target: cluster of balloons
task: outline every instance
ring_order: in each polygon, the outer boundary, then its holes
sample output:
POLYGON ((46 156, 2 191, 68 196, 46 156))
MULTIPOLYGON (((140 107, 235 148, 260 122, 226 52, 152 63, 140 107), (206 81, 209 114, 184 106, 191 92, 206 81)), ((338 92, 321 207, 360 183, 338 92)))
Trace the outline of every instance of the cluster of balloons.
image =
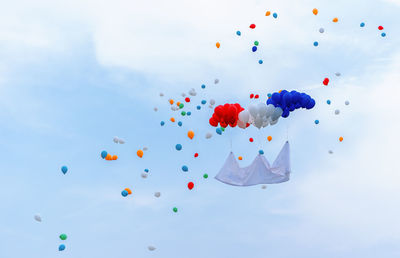
POLYGON ((294 90, 290 92, 285 90, 281 90, 283 91, 273 93, 271 97, 267 100, 267 104, 271 104, 275 106, 276 107, 280 107, 283 111, 281 116, 285 118, 289 116, 290 112, 295 111, 293 110, 301 108, 312 109, 315 105, 315 100, 308 95, 304 93, 302 93, 295 91, 294 90))
POLYGON ((101 158, 102 158, 109 161, 113 160, 117 160, 118 158, 118 156, 116 155, 112 155, 108 153, 106 152, 108 151, 103 150, 101 153, 101 158))
POLYGON ((132 194, 132 192, 130 188, 125 188, 121 193, 121 194, 123 197, 127 197, 127 196, 132 194))
POLYGON ((117 143, 121 144, 124 144, 125 142, 125 140, 118 137, 114 137, 113 140, 113 142, 119 144, 117 143))
POLYGON ((260 129, 269 125, 273 125, 277 123, 279 118, 282 114, 283 110, 279 107, 275 107, 274 105, 269 104, 267 105, 263 103, 254 104, 250 105, 248 109, 243 111, 239 113, 239 119, 238 126, 243 129, 247 128, 251 124, 255 126, 256 128, 260 129))
MULTIPOLYGON (((63 241, 65 241, 67 239, 67 235, 66 234, 62 234, 58 237, 63 241)), ((64 244, 60 244, 58 250, 60 251, 64 251, 66 247, 64 244)))
POLYGON ((216 127, 219 125, 225 129, 228 125, 235 128, 238 122, 238 116, 240 112, 244 110, 238 103, 234 104, 230 104, 226 103, 227 104, 217 106, 214 110, 214 112, 212 116, 209 120, 210 125, 216 127))

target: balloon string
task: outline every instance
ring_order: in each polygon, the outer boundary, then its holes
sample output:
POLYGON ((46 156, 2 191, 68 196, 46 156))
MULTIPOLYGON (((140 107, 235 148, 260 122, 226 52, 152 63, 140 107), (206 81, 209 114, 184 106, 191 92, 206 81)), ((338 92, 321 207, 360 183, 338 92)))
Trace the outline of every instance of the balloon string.
POLYGON ((288 124, 286 127, 286 139, 288 142, 288 124))

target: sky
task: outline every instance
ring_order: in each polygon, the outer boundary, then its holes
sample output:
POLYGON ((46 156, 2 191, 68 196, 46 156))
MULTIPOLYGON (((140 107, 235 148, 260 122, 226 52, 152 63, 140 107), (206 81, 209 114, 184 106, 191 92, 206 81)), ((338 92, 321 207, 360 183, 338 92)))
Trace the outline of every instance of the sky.
POLYGON ((26 257, 35 258, 71 257, 77 258, 142 257, 166 257, 221 258, 308 257, 345 258, 400 257, 400 224, 397 217, 400 211, 400 177, 397 171, 400 118, 397 114, 400 77, 399 1, 324 0, 278 1, 177 1, 79 1, 5 1, 0 10, 0 166, 0 258, 26 257), (217 104, 239 103, 244 107, 256 102, 249 99, 249 93, 259 93, 263 102, 268 94, 282 89, 303 91, 317 100, 314 109, 296 111, 276 124, 259 130, 253 127, 245 129, 229 128, 220 136, 208 123, 213 111, 206 104, 199 111, 194 108, 203 100, 215 99, 217 104), (291 181, 276 185, 244 187, 226 185, 214 179, 230 151, 243 158, 242 167, 250 164, 262 148, 271 163, 287 139, 291 143, 291 181), (168 99, 182 101, 181 93, 187 93, 192 87, 198 93, 184 109, 193 115, 184 117, 171 111, 168 99), (118 160, 109 162, 99 158, 102 149, 119 156, 118 160), (121 191, 128 186, 133 194, 123 199, 121 191), (136 150, 147 147, 142 160, 136 156, 136 150), (264 16, 267 9, 278 14, 278 19, 264 16), (184 123, 181 128, 170 122, 171 116, 184 123), (252 53, 251 48, 255 40, 260 42, 258 52, 252 53), (123 145, 112 142, 115 135, 126 140, 123 145), (196 132, 193 141, 186 136, 188 129, 196 132), (189 192, 186 186, 189 181, 194 182, 195 188, 189 192), (380 37, 379 25, 383 26, 387 36, 380 37), (140 173, 149 168, 148 178, 143 179, 140 173), (62 233, 69 235, 65 242, 57 238, 62 233), (68 166, 69 172, 64 176, 59 168, 68 166), (331 80, 328 86, 321 85, 325 76, 331 80), (41 224, 33 219, 36 213, 42 216, 41 224), (66 251, 58 252, 58 245, 66 244, 66 251), (183 144, 182 152, 174 150, 177 143, 183 144), (189 173, 181 172, 182 165, 189 166, 189 173), (204 139, 207 132, 213 132, 212 139, 204 139), (312 14, 312 8, 319 8, 318 16, 312 14), (154 198, 154 192, 161 192, 161 198, 154 198), (339 17, 339 23, 332 23, 333 17, 339 17), (253 22, 257 29, 248 29, 253 22), (155 251, 149 251, 148 246, 156 247, 155 251))

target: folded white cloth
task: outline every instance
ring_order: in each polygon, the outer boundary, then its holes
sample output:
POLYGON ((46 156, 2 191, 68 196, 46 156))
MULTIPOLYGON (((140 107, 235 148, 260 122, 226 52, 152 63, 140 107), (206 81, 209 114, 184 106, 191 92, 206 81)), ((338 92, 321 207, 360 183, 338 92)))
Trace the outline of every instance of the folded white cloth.
POLYGON ((273 184, 285 182, 289 180, 291 170, 290 165, 290 151, 289 142, 287 141, 271 166, 267 160, 263 155, 259 154, 249 166, 242 168, 241 169, 233 153, 231 152, 220 171, 216 176, 215 179, 227 184, 237 186, 248 186, 260 184, 273 184))

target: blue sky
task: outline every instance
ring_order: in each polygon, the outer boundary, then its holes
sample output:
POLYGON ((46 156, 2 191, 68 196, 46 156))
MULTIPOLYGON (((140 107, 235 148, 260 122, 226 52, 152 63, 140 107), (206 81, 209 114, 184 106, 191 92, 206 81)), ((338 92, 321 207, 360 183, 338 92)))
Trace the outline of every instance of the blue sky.
POLYGON ((400 225, 398 218, 400 199, 399 184, 400 178, 396 169, 400 124, 396 111, 400 108, 397 100, 400 68, 398 1, 298 1, 294 3, 287 1, 157 1, 153 3, 117 1, 65 1, 55 4, 51 0, 7 2, 0 12, 0 155, 0 192, 2 207, 0 215, 0 258, 23 257, 41 258, 60 257, 209 257, 227 258, 246 257, 399 257, 400 225), (245 130, 230 128, 220 137, 207 122, 213 111, 205 105, 199 112, 194 108, 203 99, 215 99, 218 104, 239 102, 245 108, 250 104, 249 93, 267 94, 281 89, 304 91, 316 99, 314 110, 298 110, 274 126, 259 130, 251 127, 245 130), (267 187, 231 187, 213 179, 227 157, 232 139, 234 154, 243 156, 242 165, 250 164, 261 147, 269 161, 273 161, 288 136, 291 146, 292 177, 289 182, 267 187), (170 110, 168 99, 182 100, 181 93, 186 93, 194 87, 198 94, 186 108, 194 114, 190 117, 182 117, 170 110), (117 161, 107 162, 98 157, 103 149, 120 157, 117 161), (58 252, 60 233, 68 234, 65 252, 58 252), (141 160, 134 153, 145 145, 149 148, 141 160), (125 187, 131 188, 134 194, 124 199, 120 194, 125 187), (125 139, 127 144, 119 145, 112 142, 114 135, 125 139), (263 16, 267 10, 278 12, 278 19, 263 16), (252 53, 251 47, 254 40, 260 41, 259 51, 252 53), (182 128, 168 121, 171 116, 183 122, 182 128), (185 134, 192 128, 196 137, 191 142, 185 134), (140 175, 146 167, 150 170, 148 179, 142 179, 140 175), (387 38, 380 37, 379 25, 384 26, 387 38), (327 88, 320 83, 326 76, 331 80, 327 88), (59 169, 64 164, 70 168, 65 176, 59 169), (44 221, 37 223, 32 217, 40 213, 44 221), (191 192, 186 186, 190 180, 196 184, 191 192), (182 164, 190 167, 187 174, 180 170, 182 164), (177 152, 173 146, 183 144, 183 151, 177 152), (210 131, 215 135, 207 141, 204 136, 210 131), (247 28, 252 22, 258 26, 254 31, 247 28), (311 13, 314 7, 320 9, 317 17, 311 13), (331 23, 332 17, 340 17, 337 24, 331 23), (158 248, 153 252, 148 251, 149 244, 158 248), (270 143, 265 140, 268 134, 274 138, 270 143), (160 199, 153 196, 155 191, 161 192, 160 199), (238 29, 243 33, 239 39, 235 33, 238 29), (221 49, 214 48, 217 41, 221 42, 221 49), (340 109, 340 115, 334 116, 334 109, 340 109), (344 136, 344 142, 338 143, 338 136, 344 136), (208 173, 210 177, 203 180, 202 173, 208 173), (219 78, 221 83, 214 85, 214 78, 219 78), (326 30, 322 35, 317 30, 322 27, 326 30), (160 120, 166 121, 166 126, 160 127, 160 120), (248 137, 254 137, 255 143, 249 143, 248 137), (358 27, 364 21, 366 28, 358 27), (176 205, 178 213, 171 212, 176 205))

